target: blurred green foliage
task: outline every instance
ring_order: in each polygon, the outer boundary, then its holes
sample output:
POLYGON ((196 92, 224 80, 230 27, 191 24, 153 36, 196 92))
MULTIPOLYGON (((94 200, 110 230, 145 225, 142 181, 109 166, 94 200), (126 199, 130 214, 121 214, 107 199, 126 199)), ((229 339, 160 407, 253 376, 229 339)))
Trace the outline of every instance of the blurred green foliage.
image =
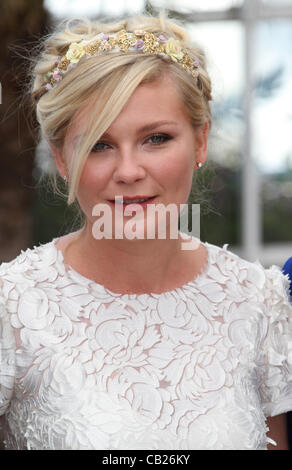
POLYGON ((292 170, 287 170, 286 172, 271 175, 264 178, 262 182, 262 209, 263 219, 262 223, 263 235, 263 243, 280 242, 291 242, 292 234, 292 170))
POLYGON ((189 200, 189 204, 200 204, 201 219, 200 222, 200 237, 202 241, 206 241, 213 244, 220 245, 227 243, 236 245, 240 243, 240 209, 241 205, 240 200, 240 191, 241 183, 240 172, 238 168, 233 169, 221 166, 211 161, 200 170, 195 173, 195 177, 189 200))
MULTIPOLYGON (((74 231, 81 227, 83 223, 83 217, 77 203, 75 203, 69 206, 67 204, 66 198, 54 194, 52 187, 50 177, 43 177, 41 181, 36 188, 37 194, 33 208, 33 245, 43 244, 48 242, 55 238, 74 231)), ((65 189, 63 182, 58 183, 64 187, 60 188, 64 193, 64 188, 65 189)))

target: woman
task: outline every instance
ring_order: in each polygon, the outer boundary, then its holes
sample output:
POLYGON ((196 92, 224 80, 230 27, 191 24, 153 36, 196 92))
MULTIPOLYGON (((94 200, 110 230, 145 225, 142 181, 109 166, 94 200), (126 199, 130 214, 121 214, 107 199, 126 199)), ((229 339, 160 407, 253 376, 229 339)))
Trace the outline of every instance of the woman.
POLYGON ((160 221, 158 213, 148 215, 148 208, 179 208, 187 202, 194 170, 198 170, 206 161, 208 132, 211 121, 211 87, 202 50, 190 44, 183 28, 160 17, 135 18, 112 25, 79 20, 60 29, 45 40, 44 49, 34 69, 32 91, 42 134, 51 147, 59 173, 68 184, 68 203, 77 199, 85 217, 85 225, 78 231, 21 253, 15 260, 1 266, 1 318, 2 322, 1 407, 7 449, 246 449, 287 448, 283 418, 292 405, 291 389, 291 310, 287 295, 288 280, 275 265, 266 271, 259 263, 246 262, 227 250, 193 239, 192 249, 182 249, 183 234, 171 235, 174 224, 169 216, 160 221))

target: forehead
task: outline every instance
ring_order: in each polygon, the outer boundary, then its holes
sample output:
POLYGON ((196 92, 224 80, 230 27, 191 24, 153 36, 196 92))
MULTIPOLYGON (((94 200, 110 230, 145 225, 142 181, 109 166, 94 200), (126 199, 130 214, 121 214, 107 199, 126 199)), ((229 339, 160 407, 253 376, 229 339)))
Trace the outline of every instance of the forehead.
MULTIPOLYGON (((189 120, 189 116, 184 104, 181 93, 178 86, 173 79, 164 75, 163 77, 147 82, 140 84, 134 91, 116 118, 112 123, 109 128, 113 128, 118 124, 128 120, 128 125, 132 126, 145 124, 145 122, 155 118, 155 120, 170 120, 170 115, 174 121, 184 119, 189 120)), ((83 122, 98 111, 93 103, 88 103, 76 120, 77 127, 83 122)))
POLYGON ((151 117, 163 119, 168 119, 171 115, 173 118, 177 116, 182 117, 182 115, 186 115, 186 112, 182 98, 177 86, 172 79, 165 77, 162 79, 157 79, 151 82, 143 83, 137 87, 112 125, 121 120, 135 117, 134 123, 140 122, 151 117))
MULTIPOLYGON (((180 127, 191 126, 190 118, 183 102, 181 93, 178 86, 173 79, 164 75, 163 77, 138 85, 124 106, 122 110, 109 126, 103 135, 114 133, 118 135, 121 132, 134 132, 150 125, 154 122, 163 121, 170 121, 177 124, 180 127)), ((84 107, 71 124, 70 137, 75 145, 82 136, 82 129, 87 127, 87 122, 93 122, 99 112, 97 99, 97 105, 90 102, 84 107)))

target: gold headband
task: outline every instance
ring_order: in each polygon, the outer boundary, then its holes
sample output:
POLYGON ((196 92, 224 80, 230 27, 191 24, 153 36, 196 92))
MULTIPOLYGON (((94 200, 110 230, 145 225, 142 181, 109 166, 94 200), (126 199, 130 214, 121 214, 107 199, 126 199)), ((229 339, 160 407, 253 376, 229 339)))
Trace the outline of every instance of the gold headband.
POLYGON ((134 33, 121 30, 114 34, 110 34, 100 33, 92 39, 88 41, 83 40, 79 42, 71 43, 65 55, 57 58, 52 69, 45 75, 45 88, 44 92, 51 90, 61 81, 66 73, 77 65, 82 57, 90 57, 110 52, 126 52, 130 51, 137 52, 141 52, 145 54, 154 54, 170 58, 197 79, 198 75, 199 61, 191 57, 187 51, 181 47, 180 42, 173 38, 166 39, 163 34, 157 35, 142 30, 135 30, 134 33))

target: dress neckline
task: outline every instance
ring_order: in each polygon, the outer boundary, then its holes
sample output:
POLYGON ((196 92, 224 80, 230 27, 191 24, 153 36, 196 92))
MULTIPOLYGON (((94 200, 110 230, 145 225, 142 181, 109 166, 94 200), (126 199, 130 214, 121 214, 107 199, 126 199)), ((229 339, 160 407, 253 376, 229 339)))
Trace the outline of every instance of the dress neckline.
POLYGON ((65 272, 73 275, 75 279, 79 278, 81 282, 93 286, 104 293, 114 297, 123 296, 128 296, 132 298, 136 298, 148 296, 149 297, 157 297, 165 295, 173 294, 177 294, 191 287, 193 287, 206 276, 210 268, 211 262, 210 249, 210 245, 206 242, 200 241, 200 244, 204 246, 206 250, 207 254, 207 260, 203 268, 194 278, 187 282, 182 285, 175 288, 164 291, 160 293, 151 292, 139 293, 127 293, 115 292, 111 290, 103 285, 83 275, 74 269, 70 264, 66 263, 61 249, 57 248, 56 243, 60 237, 55 237, 50 243, 53 248, 58 256, 57 258, 64 268, 65 272))

